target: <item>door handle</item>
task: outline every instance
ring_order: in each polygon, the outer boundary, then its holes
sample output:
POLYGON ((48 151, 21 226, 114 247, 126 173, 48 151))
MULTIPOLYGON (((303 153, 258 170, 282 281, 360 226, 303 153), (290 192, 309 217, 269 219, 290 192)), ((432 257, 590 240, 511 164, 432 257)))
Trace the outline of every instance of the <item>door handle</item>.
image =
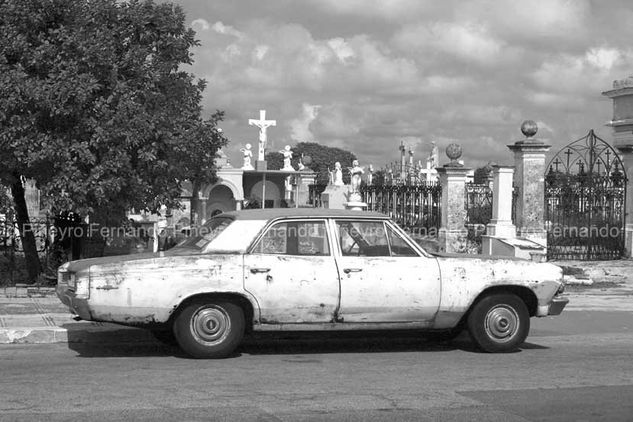
POLYGON ((343 271, 347 274, 349 274, 353 272, 360 272, 363 270, 359 268, 345 268, 343 271))
POLYGON ((266 273, 270 271, 270 268, 251 268, 250 271, 252 274, 261 273, 266 273))

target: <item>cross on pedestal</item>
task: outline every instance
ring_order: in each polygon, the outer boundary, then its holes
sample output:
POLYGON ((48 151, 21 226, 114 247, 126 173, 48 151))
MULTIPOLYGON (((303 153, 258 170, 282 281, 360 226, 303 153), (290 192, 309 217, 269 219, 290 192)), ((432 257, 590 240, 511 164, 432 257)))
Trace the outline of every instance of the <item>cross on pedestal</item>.
POLYGON ((570 156, 573 154, 569 148, 564 154, 567 155, 567 164, 566 166, 569 172, 570 162, 570 156))
POLYGON ((248 123, 250 125, 257 126, 260 130, 259 135, 258 161, 265 161, 265 152, 267 140, 267 128, 271 126, 276 126, 276 120, 266 120, 265 118, 266 110, 260 110, 260 116, 259 120, 253 119, 249 119, 248 123))

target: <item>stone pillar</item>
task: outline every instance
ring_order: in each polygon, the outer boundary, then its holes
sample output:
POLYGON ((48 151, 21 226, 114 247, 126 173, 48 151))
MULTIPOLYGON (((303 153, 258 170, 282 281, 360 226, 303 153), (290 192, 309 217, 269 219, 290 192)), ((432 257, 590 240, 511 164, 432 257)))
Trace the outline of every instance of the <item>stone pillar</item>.
POLYGON ((486 235, 501 238, 512 238, 516 237, 516 227, 512 222, 512 208, 513 186, 513 180, 514 168, 506 166, 493 166, 493 201, 492 218, 486 229, 486 235))
POLYGON ((614 144, 620 153, 626 176, 628 180, 626 191, 625 218, 625 256, 629 258, 633 257, 633 182, 630 180, 633 175, 633 75, 623 80, 617 80, 613 82, 613 89, 602 93, 613 100, 613 119, 607 125, 612 127, 613 132, 614 144))
POLYGON ((514 152, 516 178, 516 184, 518 191, 515 222, 518 236, 532 241, 544 247, 548 245, 544 217, 544 184, 545 165, 546 152, 552 147, 537 139, 532 138, 536 133, 538 129, 535 122, 529 120, 524 122, 521 127, 522 132, 527 138, 507 147, 514 152))
POLYGON ((465 186, 467 178, 467 173, 471 170, 456 161, 461 155, 461 147, 456 144, 452 144, 447 147, 446 152, 447 156, 451 159, 451 162, 443 166, 437 168, 442 189, 441 204, 441 226, 438 234, 439 248, 440 252, 456 253, 465 251, 467 246, 467 230, 465 226, 466 220, 465 186))

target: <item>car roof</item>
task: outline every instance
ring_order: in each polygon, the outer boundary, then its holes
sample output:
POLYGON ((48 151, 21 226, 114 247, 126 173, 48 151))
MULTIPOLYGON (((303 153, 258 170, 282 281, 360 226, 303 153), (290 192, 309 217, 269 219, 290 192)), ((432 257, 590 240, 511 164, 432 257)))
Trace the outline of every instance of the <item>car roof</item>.
POLYGON ((325 218, 341 218, 346 217, 359 218, 388 219, 389 217, 383 214, 375 212, 342 210, 338 209, 312 208, 269 208, 267 209, 254 209, 226 212, 218 215, 215 217, 224 217, 228 216, 240 220, 270 220, 280 218, 308 218, 312 217, 325 218))

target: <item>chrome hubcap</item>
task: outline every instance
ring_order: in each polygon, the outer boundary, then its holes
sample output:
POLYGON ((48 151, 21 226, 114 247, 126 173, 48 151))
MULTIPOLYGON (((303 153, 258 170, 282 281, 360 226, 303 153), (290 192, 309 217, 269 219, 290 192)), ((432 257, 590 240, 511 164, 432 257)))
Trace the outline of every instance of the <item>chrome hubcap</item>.
POLYGON ((511 340, 517 332, 519 327, 519 317, 516 311, 512 307, 505 305, 497 305, 488 311, 485 318, 485 330, 487 335, 493 340, 501 342, 506 342, 511 340))
POLYGON ((190 328, 195 339, 200 343, 206 345, 214 345, 222 343, 227 337, 231 329, 231 325, 229 316, 223 308, 213 305, 209 305, 200 308, 194 313, 191 319, 190 328))

